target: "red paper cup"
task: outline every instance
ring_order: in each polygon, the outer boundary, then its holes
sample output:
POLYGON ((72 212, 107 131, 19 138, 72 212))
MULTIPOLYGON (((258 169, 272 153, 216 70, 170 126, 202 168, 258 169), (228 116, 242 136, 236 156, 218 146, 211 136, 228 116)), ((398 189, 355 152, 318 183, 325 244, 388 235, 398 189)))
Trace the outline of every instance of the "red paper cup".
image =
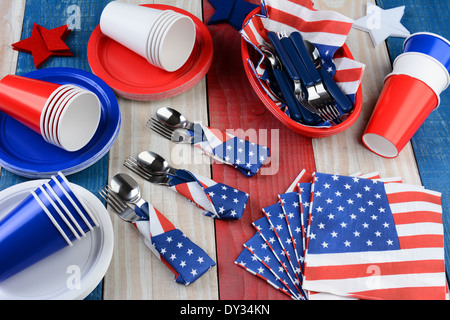
POLYGON ((42 135, 41 126, 41 115, 46 107, 47 106, 47 102, 52 96, 62 85, 9 74, 0 81, 0 110, 38 133, 42 135))
POLYGON ((426 84, 422 81, 408 75, 400 74, 392 74, 385 79, 384 86, 364 134, 362 138, 364 145, 374 153, 386 158, 395 158, 405 146, 429 115, 438 106, 438 97, 435 92, 426 84))

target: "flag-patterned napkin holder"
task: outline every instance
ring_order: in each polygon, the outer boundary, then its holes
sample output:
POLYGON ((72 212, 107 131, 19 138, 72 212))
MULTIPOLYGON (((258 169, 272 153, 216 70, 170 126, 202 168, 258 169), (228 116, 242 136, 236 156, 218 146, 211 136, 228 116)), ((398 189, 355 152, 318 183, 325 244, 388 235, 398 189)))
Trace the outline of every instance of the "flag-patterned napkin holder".
POLYGON ((244 249, 234 263, 295 299, 447 299, 448 292, 445 274, 444 255, 444 242, 440 193, 417 186, 402 183, 400 178, 380 178, 378 174, 344 176, 319 173, 309 174, 303 171, 286 192, 278 196, 279 203, 263 209, 263 217, 253 223, 258 232, 244 245, 244 249))
POLYGON ((182 195, 193 203, 198 207, 203 210, 203 214, 216 219, 231 220, 241 219, 245 210, 249 198, 249 194, 224 184, 216 182, 213 180, 186 170, 179 169, 177 172, 178 179, 171 180, 170 185, 170 189, 182 195))
POLYGON ((217 129, 213 129, 199 123, 196 123, 192 132, 193 138, 193 145, 218 162, 224 163, 234 167, 247 177, 251 177, 257 174, 260 169, 270 156, 270 151, 268 147, 241 139, 231 134, 221 131, 217 129))
POLYGON ((133 223, 143 236, 145 245, 175 274, 175 281, 180 284, 189 285, 198 279, 216 264, 204 250, 194 243, 182 232, 178 229, 160 212, 150 204, 145 204, 140 208, 136 206, 135 210, 141 210, 150 218, 147 220, 141 220, 133 223))
POLYGON ((174 173, 168 173, 162 176, 158 175, 139 165, 138 161, 132 157, 128 157, 124 163, 125 166, 149 182, 167 186, 173 191, 183 196, 199 208, 203 210, 204 215, 215 219, 232 220, 236 220, 241 219, 245 210, 249 198, 249 194, 232 187, 195 173, 182 169, 174 169, 174 173))

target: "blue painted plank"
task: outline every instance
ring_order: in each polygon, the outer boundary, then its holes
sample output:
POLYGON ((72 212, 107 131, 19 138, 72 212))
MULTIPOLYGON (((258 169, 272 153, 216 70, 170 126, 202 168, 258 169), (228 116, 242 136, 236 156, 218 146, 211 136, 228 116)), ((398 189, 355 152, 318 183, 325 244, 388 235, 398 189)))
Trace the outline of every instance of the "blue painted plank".
MULTIPOLYGON (((72 57, 52 57, 42 65, 40 69, 54 67, 69 67, 81 69, 90 72, 87 56, 87 46, 90 35, 99 22, 100 16, 103 9, 111 0, 51 0, 47 1, 35 0, 27 0, 23 24, 22 35, 21 39, 28 38, 31 34, 34 22, 48 29, 55 28, 65 24, 69 24, 74 28, 65 42, 70 48, 74 56, 72 57)), ((103 186, 107 184, 108 170, 108 155, 105 155, 102 159, 90 167, 78 173, 68 176, 68 180, 85 188, 90 191, 98 197, 98 192, 103 186)), ((20 53, 18 59, 16 74, 21 75, 36 70, 31 55, 24 53, 20 53)), ((0 182, 0 191, 14 185, 29 180, 11 173, 3 169, 1 173, 0 182)), ((102 300, 102 283, 86 298, 86 300, 102 300)))
MULTIPOLYGON (((443 209, 444 235, 447 277, 449 279, 450 271, 450 183, 450 138, 448 122, 450 118, 450 90, 448 89, 441 94, 441 103, 438 109, 432 113, 414 136, 412 140, 413 147, 422 182, 425 187, 442 193, 443 209)), ((448 1, 432 0, 377 0, 378 5, 384 9, 406 5, 405 13, 401 23, 412 33, 427 31, 436 33, 450 40, 450 6, 448 1)), ((398 38, 388 38, 387 42, 392 62, 401 53, 404 39, 398 38)))

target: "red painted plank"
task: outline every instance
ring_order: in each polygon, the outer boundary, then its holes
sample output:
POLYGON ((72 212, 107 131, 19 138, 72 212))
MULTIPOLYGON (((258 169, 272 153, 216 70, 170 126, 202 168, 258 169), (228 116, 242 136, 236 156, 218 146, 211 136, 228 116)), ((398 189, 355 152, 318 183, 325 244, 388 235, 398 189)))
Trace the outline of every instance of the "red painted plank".
MULTIPOLYGON (((210 126, 221 130, 240 129, 248 133, 255 129, 258 138, 256 142, 264 144, 271 148, 272 162, 266 166, 273 172, 260 171, 256 176, 249 178, 245 177, 238 171, 228 166, 220 164, 213 164, 213 178, 250 194, 249 203, 242 219, 238 221, 216 221, 217 260, 219 276, 219 296, 221 300, 240 299, 265 300, 272 299, 290 299, 282 293, 234 264, 235 260, 243 248, 243 244, 256 232, 250 223, 262 217, 261 209, 275 203, 279 193, 284 193, 303 168, 314 173, 315 167, 311 139, 302 136, 284 127, 264 106, 253 91, 244 72, 240 50, 241 38, 237 30, 226 24, 208 26, 213 39, 214 56, 211 68, 207 76, 208 97, 210 126)), ((204 20, 206 24, 215 11, 207 0, 203 0, 204 20)))

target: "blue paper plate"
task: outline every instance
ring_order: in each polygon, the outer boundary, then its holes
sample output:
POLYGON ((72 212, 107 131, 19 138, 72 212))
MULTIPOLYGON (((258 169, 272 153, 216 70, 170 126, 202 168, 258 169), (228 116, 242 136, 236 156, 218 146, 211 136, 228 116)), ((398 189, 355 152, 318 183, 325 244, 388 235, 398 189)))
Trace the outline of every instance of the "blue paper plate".
POLYGON ((38 134, 7 115, 0 112, 0 166, 15 174, 30 178, 47 178, 58 172, 68 175, 81 171, 98 161, 109 151, 116 139, 120 130, 121 116, 116 96, 110 87, 102 80, 91 73, 82 70, 71 68, 49 68, 31 72, 23 76, 60 84, 72 84, 91 91, 97 95, 101 103, 102 113, 98 129, 90 143, 80 150, 75 152, 69 152, 48 143, 38 134))

